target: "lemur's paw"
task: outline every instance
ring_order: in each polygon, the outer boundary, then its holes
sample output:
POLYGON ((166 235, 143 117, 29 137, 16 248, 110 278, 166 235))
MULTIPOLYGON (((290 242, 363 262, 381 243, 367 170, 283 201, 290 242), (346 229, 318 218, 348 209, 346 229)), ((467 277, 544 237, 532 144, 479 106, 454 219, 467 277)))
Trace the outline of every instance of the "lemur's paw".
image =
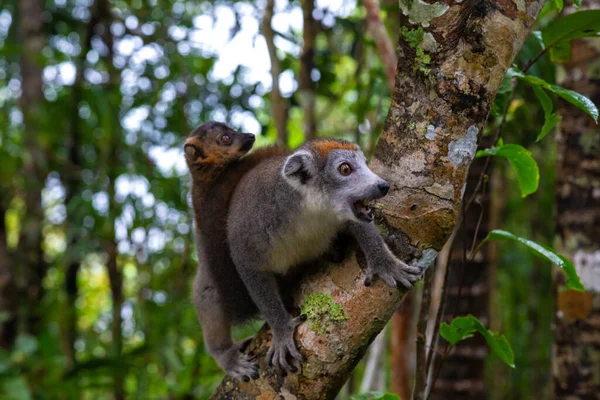
POLYGON ((306 314, 292 319, 290 322, 291 329, 287 329, 284 334, 273 335, 273 342, 267 354, 267 360, 270 365, 274 366, 283 377, 289 373, 294 373, 298 371, 298 367, 293 362, 289 364, 287 356, 289 355, 294 359, 300 361, 304 361, 307 359, 298 350, 294 341, 294 334, 296 327, 306 320, 306 314))
POLYGON ((251 362, 255 357, 254 353, 251 352, 247 354, 243 353, 252 340, 254 338, 249 338, 242 341, 235 343, 230 350, 221 357, 223 368, 227 374, 233 377, 233 378, 247 382, 251 379, 257 379, 259 376, 258 370, 259 368, 258 364, 251 362))
POLYGON ((366 270, 366 277, 364 282, 365 286, 370 286, 374 276, 377 275, 389 285, 396 287, 398 282, 407 288, 411 288, 415 282, 421 279, 423 270, 419 267, 411 266, 400 260, 396 259, 388 263, 378 263, 376 268, 371 267, 366 270))

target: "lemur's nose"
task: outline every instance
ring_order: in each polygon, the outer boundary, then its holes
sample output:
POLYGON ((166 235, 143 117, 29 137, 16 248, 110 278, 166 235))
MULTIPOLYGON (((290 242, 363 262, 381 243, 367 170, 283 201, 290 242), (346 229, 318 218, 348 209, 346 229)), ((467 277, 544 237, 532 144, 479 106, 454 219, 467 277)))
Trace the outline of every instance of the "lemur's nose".
POLYGON ((378 182, 378 187, 382 194, 385 195, 388 193, 390 186, 387 182, 383 181, 382 180, 379 184, 378 182))

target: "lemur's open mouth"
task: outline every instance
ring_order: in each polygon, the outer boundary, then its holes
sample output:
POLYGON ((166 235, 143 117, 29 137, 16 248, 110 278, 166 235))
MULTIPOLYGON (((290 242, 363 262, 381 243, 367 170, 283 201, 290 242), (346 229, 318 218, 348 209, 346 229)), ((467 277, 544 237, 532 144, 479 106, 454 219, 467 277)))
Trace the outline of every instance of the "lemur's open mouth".
POLYGON ((353 203, 353 211, 356 217, 361 220, 368 222, 371 222, 373 219, 373 214, 372 207, 369 203, 370 200, 360 200, 353 203))

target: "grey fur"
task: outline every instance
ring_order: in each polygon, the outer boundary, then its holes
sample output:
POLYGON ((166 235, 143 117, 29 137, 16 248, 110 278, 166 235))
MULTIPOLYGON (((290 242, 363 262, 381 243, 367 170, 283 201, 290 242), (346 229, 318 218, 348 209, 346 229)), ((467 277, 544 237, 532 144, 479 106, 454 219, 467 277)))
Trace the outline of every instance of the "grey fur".
MULTIPOLYGON (((408 287, 421 276, 421 268, 409 266, 394 257, 387 247, 373 223, 361 220, 354 207, 356 201, 377 199, 386 195, 389 186, 368 168, 365 157, 360 150, 336 149, 327 152, 324 158, 315 146, 315 142, 310 142, 287 157, 276 157, 264 161, 243 177, 233 195, 228 219, 227 234, 232 259, 252 299, 273 331, 273 343, 266 358, 280 370, 293 373, 296 368, 288 364, 287 355, 299 360, 304 357, 298 352, 293 339, 295 328, 302 320, 298 318, 293 318, 284 305, 277 284, 278 277, 287 274, 292 267, 317 258, 327 250, 338 233, 345 230, 355 236, 367 259, 367 284, 376 274, 394 287, 397 281, 408 287), (345 177, 338 168, 344 163, 350 164, 352 172, 345 177)), ((347 142, 339 142, 343 147, 348 148, 347 142)))

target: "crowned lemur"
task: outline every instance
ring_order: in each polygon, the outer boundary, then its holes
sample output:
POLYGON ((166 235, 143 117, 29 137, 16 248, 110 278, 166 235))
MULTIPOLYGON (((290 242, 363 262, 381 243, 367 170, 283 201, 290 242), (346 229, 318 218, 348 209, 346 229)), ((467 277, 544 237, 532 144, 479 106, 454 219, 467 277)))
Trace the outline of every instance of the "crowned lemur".
POLYGON ((311 141, 288 155, 281 148, 267 148, 242 157, 251 147, 253 141, 248 134, 241 134, 221 124, 211 122, 201 126, 190 135, 185 144, 186 160, 192 176, 192 196, 196 219, 199 266, 194 285, 194 300, 208 350, 222 368, 234 378, 246 380, 258 378, 257 366, 243 351, 246 342, 234 343, 231 336, 231 326, 262 314, 273 332, 273 342, 267 354, 267 360, 283 372, 295 372, 296 368, 287 356, 300 360, 304 359, 292 339, 296 328, 306 316, 293 317, 284 304, 278 283, 280 279, 297 266, 317 258, 327 251, 337 234, 344 231, 354 236, 366 259, 366 284, 376 275, 394 287, 398 282, 408 287, 420 278, 421 269, 406 264, 395 257, 387 247, 374 224, 369 202, 387 195, 390 186, 368 168, 365 157, 357 145, 338 139, 322 139, 311 141))

